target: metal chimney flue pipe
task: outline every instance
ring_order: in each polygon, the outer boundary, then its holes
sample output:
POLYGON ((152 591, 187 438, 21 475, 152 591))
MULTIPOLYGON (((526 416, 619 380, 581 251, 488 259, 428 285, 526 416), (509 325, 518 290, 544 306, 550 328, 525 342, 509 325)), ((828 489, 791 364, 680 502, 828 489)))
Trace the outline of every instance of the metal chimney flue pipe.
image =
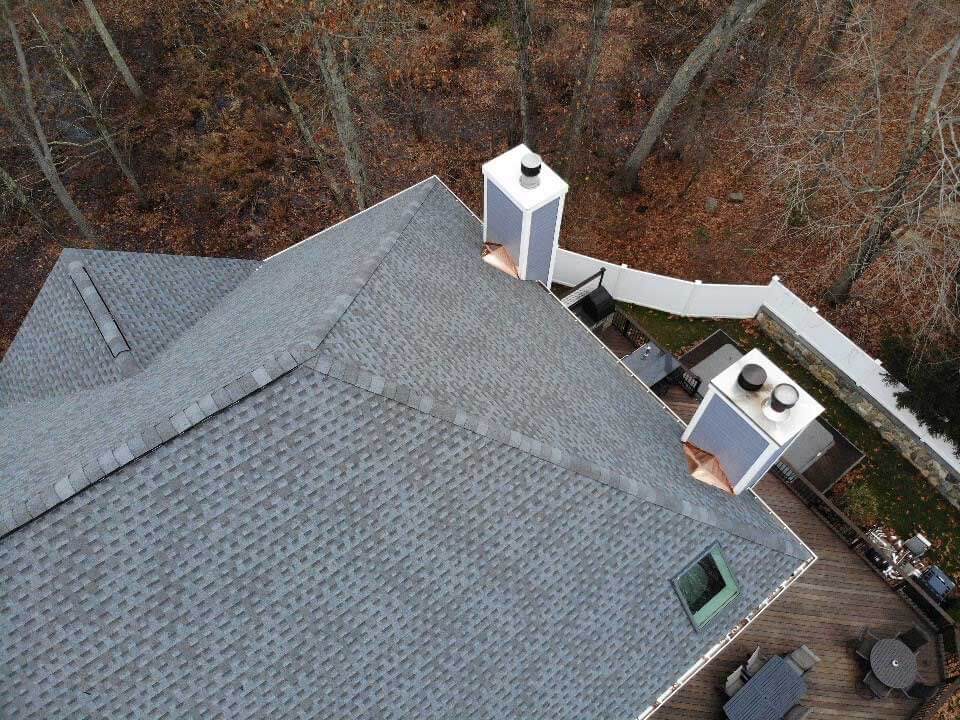
POLYGON ((521 167, 520 184, 525 188, 530 189, 538 187, 540 183, 541 160, 540 156, 534 153, 528 153, 521 160, 521 167))

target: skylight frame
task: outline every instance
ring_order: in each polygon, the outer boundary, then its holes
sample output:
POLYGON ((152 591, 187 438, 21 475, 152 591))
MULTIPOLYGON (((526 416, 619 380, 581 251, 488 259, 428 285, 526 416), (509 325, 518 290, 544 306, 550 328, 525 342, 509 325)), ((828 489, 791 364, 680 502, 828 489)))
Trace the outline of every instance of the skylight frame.
POLYGON ((695 559, 686 565, 671 581, 680 602, 691 623, 697 631, 702 631, 707 627, 720 615, 721 611, 741 594, 740 586, 724 556, 719 542, 714 542, 697 555, 695 559), (700 608, 696 611, 691 610, 679 581, 705 558, 709 557, 712 560, 724 582, 723 588, 712 597, 700 608))

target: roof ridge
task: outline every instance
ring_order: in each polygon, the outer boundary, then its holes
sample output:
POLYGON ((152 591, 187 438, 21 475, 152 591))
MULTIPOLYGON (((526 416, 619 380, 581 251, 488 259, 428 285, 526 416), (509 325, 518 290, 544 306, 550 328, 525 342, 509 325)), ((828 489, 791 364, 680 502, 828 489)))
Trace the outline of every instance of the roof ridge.
POLYGON ((663 490, 648 485, 570 452, 527 435, 517 430, 496 428, 478 416, 401 383, 393 382, 354 363, 333 357, 321 352, 301 364, 308 368, 377 395, 396 401, 417 411, 458 426, 494 441, 514 448, 529 455, 686 517, 723 530, 731 534, 785 555, 800 559, 785 535, 772 537, 753 527, 708 512, 663 490))
MULTIPOLYGON (((93 387, 78 387, 47 390, 40 394, 15 399, 0 389, 0 411, 10 411, 48 401, 67 402, 74 398, 123 381, 150 368, 157 360, 156 356, 144 364, 137 355, 137 349, 128 343, 128 328, 121 327, 121 322, 108 300, 103 288, 116 286, 104 281, 104 275, 110 275, 111 270, 105 270, 100 264, 106 257, 115 262, 134 263, 143 258, 159 258, 182 267, 194 263, 208 263, 212 266, 228 264, 260 265, 263 261, 253 259, 122 250, 72 247, 63 247, 9 346, 0 359, 0 374, 5 370, 19 339, 28 331, 28 322, 46 293, 51 291, 49 285, 57 272, 61 272, 79 294, 88 314, 108 348, 121 376, 93 387), (108 343, 101 323, 113 324, 120 337, 108 343), (80 286, 91 287, 98 299, 94 299, 95 308, 91 308, 90 298, 83 293, 80 286), (80 275, 75 268, 78 264, 80 268, 80 275)), ((254 269, 235 285, 212 302, 200 317, 213 312, 252 276, 254 269)), ((164 350, 184 335, 191 328, 190 324, 163 342, 164 350)))
POLYGON ((334 328, 368 283, 426 202, 437 189, 438 183, 435 175, 406 190, 418 192, 401 214, 392 230, 386 233, 375 251, 361 263, 356 274, 351 279, 348 292, 338 295, 330 306, 323 311, 315 324, 312 332, 295 345, 308 352, 316 352, 329 332, 334 328))
POLYGON ((27 495, 16 502, 0 503, 0 538, 8 534, 103 478, 256 391, 299 366, 315 355, 323 339, 336 324, 362 290, 426 201, 439 186, 438 178, 432 176, 408 189, 415 192, 409 204, 400 215, 390 232, 386 233, 374 253, 361 263, 349 286, 350 292, 339 295, 320 315, 309 334, 248 372, 242 374, 223 386, 194 399, 173 415, 144 423, 125 442, 86 461, 77 461, 63 477, 38 482, 27 495))

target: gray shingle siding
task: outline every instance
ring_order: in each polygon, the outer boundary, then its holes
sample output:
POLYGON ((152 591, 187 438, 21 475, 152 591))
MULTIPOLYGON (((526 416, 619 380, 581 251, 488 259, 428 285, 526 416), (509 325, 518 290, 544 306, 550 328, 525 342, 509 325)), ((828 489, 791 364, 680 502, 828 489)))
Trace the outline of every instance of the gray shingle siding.
POLYGON ((695 523, 441 419, 302 367, 209 420, 201 433, 182 434, 136 464, 126 467, 0 541, 0 600, 6 624, 0 643, 0 705, 16 718, 125 717, 298 717, 305 707, 316 717, 633 717, 769 591, 768 578, 783 578, 798 564, 795 558, 733 542, 711 525, 695 523), (743 586, 743 597, 702 635, 691 626, 667 577, 717 540, 743 586))
POLYGON ((523 218, 522 211, 492 182, 486 180, 487 192, 487 241, 502 244, 519 267, 520 262, 522 222, 523 218))
POLYGON ((557 199, 534 211, 531 218, 530 241, 526 272, 526 279, 532 281, 539 281, 546 285, 548 280, 557 225, 560 200, 557 199))
POLYGON ((766 439, 719 396, 713 396, 687 439, 691 444, 716 456, 731 482, 735 484, 746 475, 747 471, 768 447, 766 439))
POLYGON ((169 343, 178 337, 208 312, 255 269, 257 261, 174 256, 169 255, 65 249, 48 277, 15 338, 0 363, 0 407, 91 389, 115 382, 125 377, 111 355, 70 277, 68 267, 71 262, 80 262, 125 338, 141 368, 150 364, 169 343))
POLYGON ((690 480, 680 440, 683 425, 611 358, 610 354, 539 285, 519 281, 479 260, 482 243, 481 226, 449 192, 431 195, 405 234, 321 345, 326 353, 348 359, 377 374, 394 378, 476 415, 495 427, 511 427, 602 466, 614 462, 618 470, 653 490, 666 489, 698 508, 723 508, 722 515, 781 536, 778 524, 761 505, 748 495, 733 503, 723 491, 690 480))
MULTIPOLYGON (((73 395, 67 403, 57 396, 0 408, 0 496, 0 528, 4 510, 18 512, 26 499, 51 488, 63 475, 127 441, 140 428, 164 422, 207 394, 215 393, 274 359, 279 351, 305 340, 316 346, 396 239, 396 235, 434 186, 426 181, 274 258, 258 265, 257 270, 173 342, 140 374, 73 395)), ((77 300, 89 326, 88 332, 108 365, 113 361, 85 307, 77 300)), ((235 387, 231 401, 238 399, 242 388, 235 387)), ((291 356, 287 371, 296 364, 291 356)))
MULTIPOLYGON (((542 287, 513 279, 481 261, 481 225, 435 180, 429 180, 264 263, 162 348, 138 376, 54 398, 0 407, 0 520, 9 532, 0 538, 0 678, 0 706, 16 718, 125 717, 634 717, 810 556, 751 495, 732 498, 688 478, 679 442, 681 427, 542 287), (671 577, 714 541, 720 544, 744 590, 703 633, 693 630, 670 583, 671 577)), ((114 299, 105 299, 129 339, 134 337, 114 299)))

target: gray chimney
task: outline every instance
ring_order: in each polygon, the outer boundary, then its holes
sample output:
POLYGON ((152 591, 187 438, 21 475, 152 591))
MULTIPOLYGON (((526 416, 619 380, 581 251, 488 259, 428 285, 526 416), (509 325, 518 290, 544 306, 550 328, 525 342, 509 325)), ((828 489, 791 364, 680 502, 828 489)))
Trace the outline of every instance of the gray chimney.
POLYGON ((712 379, 702 401, 682 436, 682 440, 686 445, 688 460, 693 456, 700 465, 701 479, 710 475, 708 481, 737 494, 752 488, 770 469, 807 426, 823 411, 823 407, 811 396, 796 385, 785 373, 758 350, 754 349, 712 379), (718 467, 721 478, 715 483, 717 473, 710 469, 718 467))
POLYGON ((542 161, 540 157, 521 144, 484 164, 484 243, 502 246, 515 266, 520 279, 539 281, 549 288, 551 284, 559 236, 564 200, 568 185, 542 161))

